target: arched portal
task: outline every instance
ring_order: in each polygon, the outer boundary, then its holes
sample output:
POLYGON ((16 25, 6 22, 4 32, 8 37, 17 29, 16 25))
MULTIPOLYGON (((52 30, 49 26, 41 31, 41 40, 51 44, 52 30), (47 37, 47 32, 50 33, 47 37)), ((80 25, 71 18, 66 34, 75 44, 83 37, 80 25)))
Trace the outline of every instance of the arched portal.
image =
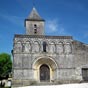
POLYGON ((40 66, 40 81, 43 82, 41 81, 47 82, 48 81, 49 83, 50 79, 50 69, 48 65, 44 64, 40 66))
POLYGON ((46 81, 51 82, 53 79, 54 81, 57 77, 57 63, 54 61, 55 60, 50 57, 40 57, 38 58, 34 61, 34 62, 32 66, 34 70, 34 79, 38 82, 42 82, 40 81, 48 82, 46 81), (46 75, 47 72, 48 76, 46 75), (42 78, 45 77, 46 76, 46 78, 42 78), (46 73, 45 72, 46 70, 46 73), (42 76, 43 75, 45 76, 42 76))

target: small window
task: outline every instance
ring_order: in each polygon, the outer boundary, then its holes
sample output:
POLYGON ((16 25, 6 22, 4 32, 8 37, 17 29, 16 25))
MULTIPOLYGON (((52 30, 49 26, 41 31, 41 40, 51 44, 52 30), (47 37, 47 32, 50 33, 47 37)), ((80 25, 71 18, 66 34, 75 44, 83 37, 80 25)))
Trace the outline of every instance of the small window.
POLYGON ((26 45, 22 44, 22 52, 26 51, 25 50, 25 46, 26 45))
POLYGON ((34 34, 38 33, 37 32, 37 26, 38 25, 34 24, 34 34))
POLYGON ((37 28, 37 26, 38 25, 34 24, 34 28, 37 28))
POLYGON ((46 52, 46 48, 47 44, 46 42, 43 42, 43 52, 46 52))
POLYGON ((37 29, 34 29, 34 33, 36 34, 37 33, 37 29))
POLYGON ((82 73, 83 79, 84 81, 88 81, 88 68, 82 68, 82 73))

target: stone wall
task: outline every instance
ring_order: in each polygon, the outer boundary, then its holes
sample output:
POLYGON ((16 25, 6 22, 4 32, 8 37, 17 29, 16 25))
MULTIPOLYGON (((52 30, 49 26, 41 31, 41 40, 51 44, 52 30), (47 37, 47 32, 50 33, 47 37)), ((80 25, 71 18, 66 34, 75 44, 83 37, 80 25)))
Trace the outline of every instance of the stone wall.
MULTIPOLYGON (((47 37, 45 36, 41 37, 35 36, 37 37, 31 36, 32 37, 24 36, 18 36, 14 38, 14 43, 13 56, 14 61, 13 62, 13 80, 30 80, 35 80, 34 75, 34 70, 36 69, 33 69, 33 64, 36 60, 36 59, 40 57, 44 57, 48 58, 49 57, 53 59, 56 62, 57 66, 56 70, 55 71, 56 76, 57 77, 53 76, 53 80, 57 82, 58 83, 67 83, 75 81, 75 82, 78 81, 80 82, 82 79, 82 67, 88 64, 88 55, 87 50, 88 52, 88 46, 84 44, 74 40, 70 37, 47 37), (43 51, 43 42, 46 42, 47 46, 46 48, 46 52, 43 51)), ((15 84, 15 81, 14 82, 15 84)))

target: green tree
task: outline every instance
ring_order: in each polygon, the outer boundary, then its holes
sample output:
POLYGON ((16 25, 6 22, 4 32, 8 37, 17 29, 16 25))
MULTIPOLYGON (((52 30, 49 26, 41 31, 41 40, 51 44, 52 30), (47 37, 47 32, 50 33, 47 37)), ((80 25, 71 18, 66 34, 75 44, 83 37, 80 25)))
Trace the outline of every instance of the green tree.
POLYGON ((10 55, 6 53, 1 53, 0 56, 0 79, 6 78, 8 76, 12 69, 12 66, 11 55, 10 55))

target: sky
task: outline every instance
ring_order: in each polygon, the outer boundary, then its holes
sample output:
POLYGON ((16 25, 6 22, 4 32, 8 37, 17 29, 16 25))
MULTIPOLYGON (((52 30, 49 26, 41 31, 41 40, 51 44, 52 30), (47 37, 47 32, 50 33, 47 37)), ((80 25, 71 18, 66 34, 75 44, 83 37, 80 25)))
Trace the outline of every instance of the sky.
POLYGON ((45 21, 45 34, 48 35, 58 36, 62 35, 69 36, 73 36, 73 39, 76 40, 80 41, 86 44, 88 44, 88 0, 0 0, 0 53, 4 52, 7 53, 11 53, 11 51, 13 48, 13 42, 14 34, 25 34, 26 30, 26 28, 24 26, 24 21, 29 15, 33 7, 34 5, 40 15, 45 21))

